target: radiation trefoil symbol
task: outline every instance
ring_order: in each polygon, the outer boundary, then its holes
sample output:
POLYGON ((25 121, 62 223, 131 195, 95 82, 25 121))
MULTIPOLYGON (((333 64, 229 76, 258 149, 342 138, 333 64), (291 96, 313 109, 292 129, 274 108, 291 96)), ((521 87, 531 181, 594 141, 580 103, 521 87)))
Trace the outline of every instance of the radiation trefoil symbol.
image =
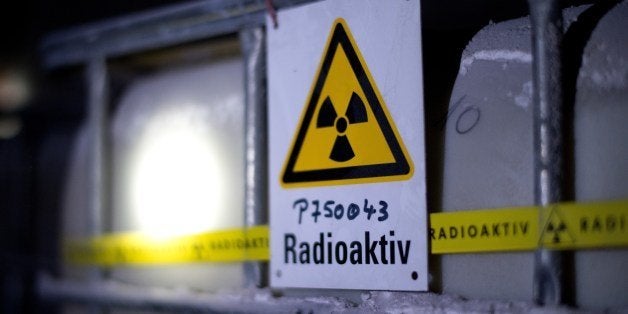
POLYGON ((558 206, 552 206, 550 209, 549 214, 545 217, 540 241, 542 245, 552 247, 550 246, 560 245, 566 243, 574 243, 574 238, 567 226, 558 206))
POLYGON ((390 114, 346 23, 343 19, 337 19, 334 23, 316 76, 292 144, 287 157, 280 180, 283 188, 381 182, 407 180, 413 176, 413 164, 390 114))
POLYGON ((567 230, 566 226, 564 222, 561 221, 556 224, 552 223, 554 222, 549 222, 547 228, 546 227, 546 232, 551 234, 551 242, 555 244, 557 244, 561 242, 561 234, 567 230))
POLYGON ((319 112, 317 122, 317 128, 330 127, 334 127, 338 133, 331 151, 329 158, 338 162, 344 162, 356 157, 346 134, 348 124, 364 123, 368 121, 365 105, 361 99, 357 94, 353 93, 349 102, 347 110, 344 116, 338 116, 334 107, 329 97, 325 99, 319 112))

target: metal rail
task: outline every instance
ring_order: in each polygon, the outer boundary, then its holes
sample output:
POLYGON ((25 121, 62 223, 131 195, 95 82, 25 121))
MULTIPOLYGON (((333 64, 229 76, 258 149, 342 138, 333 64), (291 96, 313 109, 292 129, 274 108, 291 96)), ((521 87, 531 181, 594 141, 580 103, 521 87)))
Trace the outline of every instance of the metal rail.
MULTIPOLYGON (((86 81, 88 85, 89 131, 89 145, 90 161, 89 181, 90 195, 89 193, 90 204, 86 223, 90 237, 101 235, 104 231, 104 216, 107 205, 108 183, 108 133, 107 105, 108 93, 108 78, 106 65, 106 61, 102 58, 94 58, 87 64, 86 71, 86 81)), ((103 279, 103 270, 93 266, 89 271, 90 282, 97 283, 103 279)), ((90 309, 92 313, 99 313, 99 309, 95 307, 90 309)))
MULTIPOLYGON (((261 27, 257 27, 240 31, 240 39, 243 53, 245 68, 245 143, 246 147, 245 154, 245 227, 267 224, 268 220, 267 208, 268 204, 267 193, 267 122, 266 79, 265 68, 266 62, 265 39, 265 30, 261 27)), ((247 280, 247 285, 252 285, 260 287, 265 286, 267 282, 267 263, 257 262, 245 263, 245 276, 247 280)))
MULTIPOLYGON (((237 32, 243 29, 264 26, 267 8, 264 0, 244 0, 240 1, 224 0, 211 0, 167 7, 148 12, 119 17, 102 22, 89 24, 66 31, 52 34, 44 39, 41 47, 43 54, 43 62, 45 67, 50 69, 66 65, 85 63, 97 57, 110 58, 155 49, 237 32)), ((282 8, 315 1, 311 0, 273 0, 274 8, 282 8)))
MULTIPOLYGON (((50 69, 71 64, 87 64, 87 79, 89 86, 90 128, 93 139, 90 150, 93 154, 92 183, 92 207, 89 220, 90 230, 95 234, 102 232, 106 190, 106 122, 107 76, 106 59, 186 43, 231 33, 240 32, 246 62, 247 144, 246 226, 261 223, 267 220, 265 213, 265 170, 262 166, 265 162, 265 91, 264 74, 263 26, 266 18, 266 3, 262 0, 212 0, 173 6, 145 13, 130 15, 53 34, 45 39, 42 45, 44 65, 50 69)), ((540 206, 546 206, 562 200, 563 158, 561 67, 560 52, 562 32, 562 15, 557 0, 528 0, 532 19, 533 41, 535 180, 535 201, 540 206)), ((565 256, 560 252, 539 250, 536 257, 534 297, 538 304, 565 304, 565 275, 563 271, 565 256)), ((49 297, 82 296, 81 288, 61 286, 44 281, 41 292, 49 297)), ((248 265, 246 270, 248 280, 257 285, 264 284, 263 271, 260 265, 248 265)), ((315 1, 309 0, 274 0, 277 9, 315 1)), ((113 290, 103 297, 106 302, 127 299, 113 290)), ((94 280, 101 278, 97 271, 94 280)), ((150 299, 157 303, 159 299, 150 299)))
MULTIPOLYGON (((544 207, 562 201, 563 173, 563 101, 562 82, 561 51, 563 28, 562 11, 557 0, 528 0, 532 27, 533 77, 534 127, 534 184, 535 204, 544 207)), ((536 304, 551 305, 566 304, 566 277, 564 272, 566 260, 565 254, 559 251, 552 251, 545 249, 541 249, 536 252, 535 259, 534 286, 533 293, 536 304)))
POLYGON ((40 274, 38 279, 36 288, 38 293, 45 296, 45 301, 51 304, 72 304, 83 305, 92 309, 104 309, 117 308, 143 310, 154 312, 179 313, 312 313, 328 313, 352 307, 352 303, 336 298, 312 298, 308 299, 293 297, 274 298, 270 289, 245 289, 213 293, 181 289, 150 288, 138 286, 133 286, 112 281, 104 281, 98 284, 89 284, 63 280, 56 280, 45 274, 40 274))

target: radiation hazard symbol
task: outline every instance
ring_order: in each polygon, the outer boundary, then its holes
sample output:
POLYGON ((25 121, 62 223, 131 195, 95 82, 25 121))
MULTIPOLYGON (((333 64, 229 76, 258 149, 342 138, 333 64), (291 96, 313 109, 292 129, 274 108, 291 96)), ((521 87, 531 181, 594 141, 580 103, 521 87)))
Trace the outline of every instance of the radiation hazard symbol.
POLYGON ((413 175, 413 165, 399 134, 361 54, 344 19, 337 19, 334 23, 315 79, 290 151, 286 161, 281 182, 284 187, 318 186, 405 180, 413 175))
POLYGON ((544 214, 542 233, 540 239, 540 245, 552 247, 551 246, 575 242, 574 237, 569 229, 565 219, 563 218, 559 206, 553 205, 549 211, 549 214, 544 214))

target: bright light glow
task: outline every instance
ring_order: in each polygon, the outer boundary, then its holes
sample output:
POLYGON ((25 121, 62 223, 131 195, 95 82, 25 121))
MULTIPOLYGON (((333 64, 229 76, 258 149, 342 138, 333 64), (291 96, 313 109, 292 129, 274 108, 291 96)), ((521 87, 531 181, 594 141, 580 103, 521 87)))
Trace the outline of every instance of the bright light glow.
POLYGON ((21 120, 17 117, 10 116, 5 118, 0 118, 0 139, 10 139, 14 137, 19 134, 22 128, 22 124, 21 120))
POLYGON ((18 69, 0 69, 0 108, 7 111, 15 110, 25 105, 30 98, 32 93, 30 82, 24 69, 18 69))
POLYGON ((140 141, 137 152, 130 168, 131 174, 130 198, 131 212, 141 231, 155 237, 167 237, 204 231, 221 220, 219 216, 224 209, 223 192, 221 183, 224 179, 216 146, 206 125, 197 121, 194 110, 185 110, 186 106, 181 106, 175 111, 171 110, 162 113, 152 119, 140 141))

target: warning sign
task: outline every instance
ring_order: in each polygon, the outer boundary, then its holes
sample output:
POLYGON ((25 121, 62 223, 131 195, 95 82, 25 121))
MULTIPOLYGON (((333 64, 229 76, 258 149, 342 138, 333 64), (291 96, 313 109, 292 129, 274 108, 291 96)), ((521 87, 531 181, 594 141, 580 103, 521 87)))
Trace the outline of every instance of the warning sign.
POLYGON ((282 180, 284 186, 303 186, 330 185, 398 180, 408 179, 412 174, 412 165, 392 119, 356 44, 344 19, 340 18, 334 22, 323 57, 298 129, 294 143, 287 160, 282 180))
POLYGON ((544 213, 542 234, 540 240, 541 246, 550 245, 556 245, 569 243, 573 243, 574 239, 564 219, 558 204, 556 204, 541 212, 544 213))
POLYGON ((270 244, 270 280, 272 288, 317 288, 420 291, 427 290, 428 274, 427 270, 428 240, 425 192, 425 166, 420 19, 419 0, 344 0, 340 1, 323 1, 278 11, 276 29, 270 20, 267 28, 268 68, 268 97, 270 244))

